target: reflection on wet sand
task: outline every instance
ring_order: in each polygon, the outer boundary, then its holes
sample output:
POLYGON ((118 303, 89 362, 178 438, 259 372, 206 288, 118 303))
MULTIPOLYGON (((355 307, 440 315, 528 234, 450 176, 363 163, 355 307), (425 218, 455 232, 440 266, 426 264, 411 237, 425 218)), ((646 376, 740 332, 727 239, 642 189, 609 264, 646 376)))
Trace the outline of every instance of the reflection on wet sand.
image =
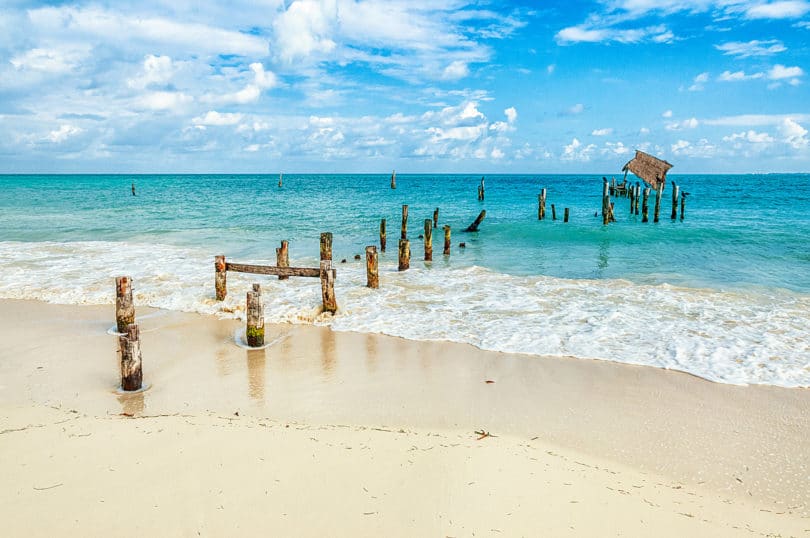
POLYGON ((265 398, 265 382, 266 360, 266 349, 257 349, 255 350, 246 350, 246 359, 249 397, 257 403, 264 404, 265 398))
POLYGON ((118 393, 117 398, 121 406, 122 414, 133 416, 143 414, 145 407, 145 390, 132 393, 118 393))
POLYGON ((335 341, 335 332, 327 330, 325 331, 321 331, 320 337, 321 349, 321 364, 323 373, 325 378, 330 378, 334 371, 336 358, 335 341))

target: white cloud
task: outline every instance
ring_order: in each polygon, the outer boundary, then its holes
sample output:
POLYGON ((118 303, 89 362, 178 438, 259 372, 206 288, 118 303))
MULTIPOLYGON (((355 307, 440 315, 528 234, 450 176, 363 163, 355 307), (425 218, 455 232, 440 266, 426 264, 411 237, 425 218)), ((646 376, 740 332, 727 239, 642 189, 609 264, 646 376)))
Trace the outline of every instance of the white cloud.
POLYGON ((772 143, 774 140, 770 134, 763 132, 759 133, 753 130, 749 130, 738 133, 734 133, 730 135, 723 137, 722 140, 728 142, 732 142, 742 141, 754 144, 763 144, 772 143))
POLYGON ((58 74, 67 73, 75 69, 88 54, 87 48, 80 48, 60 47, 59 49, 47 48, 34 48, 10 58, 10 62, 17 70, 30 70, 58 74))
POLYGON ((50 133, 45 136, 45 140, 58 144, 63 142, 69 138, 83 132, 83 129, 79 128, 79 127, 67 124, 63 124, 56 130, 50 131, 50 133))
POLYGON ((795 149, 803 149, 808 147, 808 139, 807 137, 808 131, 795 121, 789 118, 785 118, 779 126, 779 131, 782 136, 783 141, 795 149))
POLYGON ((792 114, 747 114, 707 119, 702 120, 703 124, 717 126, 749 127, 775 125, 783 124, 786 120, 795 121, 810 121, 810 114, 806 113, 796 113, 792 114))
POLYGON ((515 107, 510 107, 504 110, 504 114, 506 115, 508 123, 512 124, 516 120, 518 115, 516 110, 515 107))
POLYGON ((679 122, 672 122, 668 123, 665 127, 666 129, 671 131, 687 129, 693 129, 699 126, 699 120, 693 117, 679 122))
POLYGON ((699 74, 694 78, 693 83, 688 89, 691 91, 702 91, 704 88, 703 84, 705 84, 709 79, 709 72, 704 72, 699 74))
POLYGON ((209 111, 203 116, 192 118, 192 123, 196 125, 213 126, 224 126, 238 124, 242 119, 244 114, 234 113, 220 113, 216 111, 209 111))
POLYGON ((616 142, 614 143, 610 142, 606 142, 603 150, 602 151, 603 154, 612 155, 624 155, 629 154, 631 150, 621 142, 616 142))
POLYGON ((584 105, 582 103, 578 103, 568 108, 570 109, 567 109, 566 113, 572 115, 577 115, 582 113, 585 109, 584 105))
POLYGON ((153 91, 145 94, 137 98, 134 102, 136 108, 154 110, 172 110, 180 108, 192 102, 194 98, 181 92, 157 91, 153 91))
POLYGON ((759 3, 750 7, 746 11, 746 17, 750 19, 773 19, 794 18, 801 17, 810 10, 810 4, 803 0, 787 0, 783 1, 778 1, 767 3, 759 3))
POLYGON ((747 74, 743 71, 729 72, 731 71, 725 71, 718 77, 718 81, 731 82, 749 80, 756 79, 760 79, 764 77, 764 73, 759 73, 747 74))
POLYGON ((445 68, 441 77, 446 80, 455 80, 463 78, 469 75, 469 70, 466 62, 459 60, 454 61, 445 68))
POLYGON ((757 56, 769 56, 788 50, 780 40, 768 40, 766 41, 753 40, 746 42, 729 42, 714 46, 726 55, 735 56, 739 58, 745 58, 757 56))
POLYGON ((568 161, 581 161, 585 162, 590 161, 597 147, 595 144, 589 144, 585 147, 577 138, 573 138, 571 143, 564 146, 562 155, 560 156, 561 160, 568 161))
POLYGON ((669 43, 675 39, 674 34, 663 25, 651 26, 642 28, 628 29, 606 28, 593 28, 583 25, 564 28, 555 35, 556 41, 560 44, 611 42, 612 41, 625 44, 630 44, 651 41, 655 43, 669 43))
POLYGON ((596 129, 591 132, 592 137, 593 136, 607 136, 612 134, 614 129, 610 128, 603 128, 601 129, 596 129))
POLYGON ((555 72, 556 68, 556 64, 549 64, 546 68, 546 70, 548 74, 552 74, 555 72))
POLYGON ((779 80, 787 78, 793 78, 802 76, 804 73, 802 69, 798 66, 788 67, 778 64, 771 68, 768 73, 768 78, 772 80, 779 80))
POLYGON ((646 135, 650 133, 650 129, 645 127, 643 127, 639 129, 639 134, 642 135, 646 135))
POLYGON ((142 71, 137 77, 130 79, 127 83, 129 87, 133 88, 142 89, 154 84, 160 85, 170 81, 174 73, 174 66, 171 58, 167 56, 157 56, 150 54, 145 57, 143 62, 142 71))
POLYGON ((673 111, 671 110, 667 110, 662 113, 662 117, 667 118, 671 118, 673 115, 673 111))

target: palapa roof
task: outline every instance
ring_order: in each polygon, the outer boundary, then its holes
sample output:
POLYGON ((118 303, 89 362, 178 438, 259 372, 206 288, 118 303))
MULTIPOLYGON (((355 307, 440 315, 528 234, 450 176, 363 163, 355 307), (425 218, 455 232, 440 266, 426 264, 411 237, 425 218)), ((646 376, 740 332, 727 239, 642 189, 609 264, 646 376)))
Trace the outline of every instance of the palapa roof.
POLYGON ((637 149, 635 157, 623 166, 622 171, 630 171, 650 185, 654 189, 658 188, 659 183, 663 186, 666 182, 666 173, 673 165, 665 161, 643 152, 637 149))

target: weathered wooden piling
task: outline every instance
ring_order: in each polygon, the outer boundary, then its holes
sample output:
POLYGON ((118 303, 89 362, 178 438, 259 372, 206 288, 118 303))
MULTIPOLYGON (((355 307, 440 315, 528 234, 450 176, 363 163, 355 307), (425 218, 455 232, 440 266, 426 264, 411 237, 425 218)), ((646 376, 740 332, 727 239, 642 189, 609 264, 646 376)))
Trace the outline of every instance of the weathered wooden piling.
POLYGON ((656 190, 656 195, 654 211, 654 223, 659 223, 660 208, 663 188, 663 184, 659 182, 659 186, 656 190))
POLYGON ((396 189, 396 174, 395 170, 393 171, 392 172, 391 181, 390 185, 391 189, 396 189))
POLYGON ((643 192, 642 207, 642 223, 646 223, 649 221, 648 216, 648 204, 649 196, 651 189, 650 187, 645 187, 643 192))
POLYGON ((630 213, 632 216, 634 212, 635 196, 636 190, 634 185, 633 187, 632 185, 628 187, 628 194, 630 202, 630 213))
POLYGON ((264 311, 262 301, 260 284, 254 283, 251 290, 247 291, 246 296, 246 335, 247 345, 251 347, 259 347, 264 346, 265 335, 264 320, 264 311))
POLYGON ((640 182, 636 182, 635 191, 635 215, 638 216, 639 214, 639 200, 641 196, 641 187, 640 182))
POLYGON ((332 268, 332 260, 331 259, 320 260, 320 277, 322 292, 322 297, 323 311, 332 313, 333 315, 337 310, 337 305, 334 288, 335 274, 332 268))
POLYGON ((409 269, 410 255, 410 247, 408 239, 400 239, 398 247, 398 270, 403 271, 409 269))
POLYGON ((676 220, 677 216, 678 203, 679 193, 679 186, 674 182, 672 182, 672 203, 671 220, 676 220))
POLYGON ((543 188, 538 196, 538 220, 544 220, 545 216, 546 196, 546 192, 547 192, 545 188, 543 188))
POLYGON ((451 225, 444 225, 444 237, 443 256, 450 256, 451 240, 451 225))
POLYGON ((604 176, 603 179, 602 206, 603 225, 609 224, 610 220, 610 208, 609 185, 608 181, 604 176))
MULTIPOLYGON (((277 260, 277 267, 289 267, 288 241, 282 239, 280 248, 276 248, 277 260)), ((285 280, 290 277, 283 275, 279 275, 278 278, 280 280, 285 280)))
POLYGON ((332 244, 333 236, 331 232, 325 232, 320 234, 320 260, 322 261, 327 260, 332 261, 332 244))
POLYGON ((380 230, 379 234, 380 240, 380 251, 385 253, 386 249, 386 243, 387 239, 386 234, 386 219, 382 218, 380 224, 380 230))
POLYGON ((121 378, 121 388, 125 391, 136 391, 142 389, 142 357, 140 348, 139 329, 137 324, 129 323, 124 329, 119 337, 119 349, 121 356, 120 368, 121 378))
POLYGON ((225 299, 227 293, 226 280, 226 263, 224 255, 215 256, 215 292, 216 300, 221 301, 225 299))
POLYGON ((425 219, 424 224, 424 261, 432 261, 433 252, 432 241, 432 219, 425 219))
POLYGON ((407 232, 408 210, 408 205, 403 205, 402 208, 401 234, 401 239, 407 239, 407 232))
POLYGON ((486 210, 482 210, 477 217, 473 223, 464 230, 466 232, 477 232, 479 227, 481 223, 484 219, 486 215, 486 210))
POLYGON ((439 209, 438 207, 434 209, 433 216, 433 228, 437 228, 438 226, 439 213, 439 209))
POLYGON ((615 203, 610 201, 609 206, 609 216, 610 222, 616 222, 614 209, 615 203))
POLYGON ((687 194, 688 193, 685 192, 681 193, 680 212, 680 220, 682 221, 684 220, 685 202, 685 201, 687 194))
POLYGON ((555 204, 551 204, 552 216, 552 220, 555 221, 556 221, 556 209, 555 204))
POLYGON ((116 293, 116 325, 118 333, 125 333, 127 329, 128 325, 135 323, 135 310, 132 293, 131 281, 131 277, 125 276, 115 277, 116 293))
POLYGON ((569 221, 569 208, 565 207, 567 208, 564 208, 564 223, 568 223, 569 221))
POLYGON ((366 256, 367 287, 372 288, 379 288, 378 252, 375 246, 367 246, 365 250, 366 256))
POLYGON ((482 177, 480 183, 478 187, 478 200, 480 201, 484 201, 485 197, 485 190, 484 177, 482 177))
POLYGON ((283 185, 283 173, 280 173, 279 176, 278 186, 280 189, 283 185))

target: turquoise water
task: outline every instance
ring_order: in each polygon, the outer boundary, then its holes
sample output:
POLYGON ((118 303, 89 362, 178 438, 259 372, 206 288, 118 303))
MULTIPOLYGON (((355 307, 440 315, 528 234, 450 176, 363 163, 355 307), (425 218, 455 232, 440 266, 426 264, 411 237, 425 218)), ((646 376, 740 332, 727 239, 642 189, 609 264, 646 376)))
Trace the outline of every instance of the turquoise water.
POLYGON ((339 285, 345 285, 342 312, 332 321, 312 313, 315 306, 300 283, 279 288, 278 319, 269 314, 267 320, 324 323, 340 329, 382 332, 408 337, 462 341, 490 349, 611 359, 681 369, 718 381, 810 385, 807 308, 810 290, 810 175, 670 175, 688 195, 685 220, 670 221, 670 185, 663 195, 660 223, 641 224, 641 217, 630 216, 628 198, 615 198, 617 222, 605 227, 595 215, 601 204, 601 175, 487 175, 485 202, 477 201, 478 175, 397 175, 397 190, 389 189, 390 175, 286 175, 279 189, 277 175, 0 176, 0 296, 78 303, 108 302, 107 280, 117 272, 140 274, 147 304, 184 310, 216 311, 210 300, 211 256, 221 253, 241 262, 273 262, 280 239, 289 239, 292 265, 314 264, 320 231, 333 232, 335 259, 349 259, 339 270, 339 285), (375 300, 364 288, 363 264, 352 259, 368 245, 377 244, 380 218, 388 221, 388 252, 380 259, 387 302, 375 300), (413 271, 397 275, 394 269, 402 203, 408 205, 413 271), (422 224, 440 207, 439 229, 434 232, 434 264, 421 264, 422 224), (601 333, 598 327, 630 324, 636 342, 650 340, 646 355, 601 333), (449 260, 440 256, 444 223, 452 226, 454 248, 449 260), (547 188, 547 220, 537 221, 537 194, 547 188), (483 208, 488 214, 478 233, 461 233, 483 208), (417 320, 435 317, 442 328, 424 335, 417 320), (570 223, 562 223, 563 208, 570 207, 570 223), (700 369, 691 365, 689 354, 704 362, 700 369), (558 221, 551 221, 551 204, 556 204, 558 221), (498 333, 481 334, 490 322, 498 333), (138 196, 130 196, 130 182, 135 181, 138 196), (728 342, 730 326, 741 332, 728 342), (398 322, 380 323, 388 315, 398 322), (542 337, 525 337, 535 329, 542 337))

